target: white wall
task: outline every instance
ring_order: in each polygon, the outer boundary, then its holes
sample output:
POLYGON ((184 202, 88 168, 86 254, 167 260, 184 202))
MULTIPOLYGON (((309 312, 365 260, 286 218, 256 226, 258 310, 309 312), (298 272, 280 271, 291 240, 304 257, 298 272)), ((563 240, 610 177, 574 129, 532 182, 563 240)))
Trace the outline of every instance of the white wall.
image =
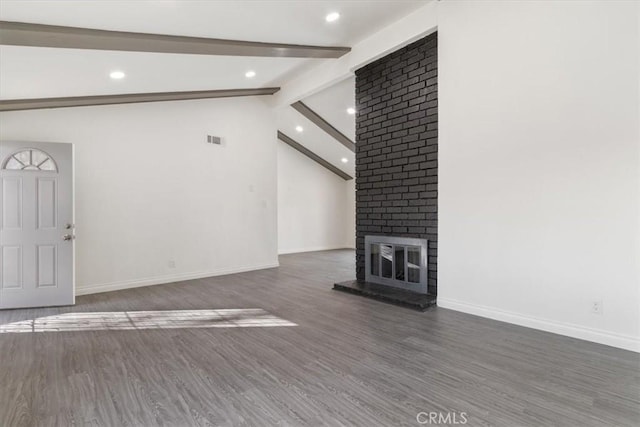
POLYGON ((640 351, 640 124, 639 97, 640 5, 632 1, 588 1, 523 2, 450 0, 431 3, 355 45, 351 53, 303 73, 283 87, 274 100, 283 106, 343 79, 367 63, 437 30, 439 43, 439 305, 445 307, 598 342, 640 351), (592 301, 603 301, 603 314, 591 314, 592 301))
POLYGON ((345 247, 355 249, 356 221, 356 192, 355 179, 347 182, 345 187, 346 195, 346 205, 345 238, 346 240, 345 247))
POLYGON ((67 142, 74 143, 76 164, 77 288, 80 294, 273 266, 277 265, 276 164, 277 158, 275 116, 260 98, 191 101, 2 113, 0 117, 0 138, 13 140, 67 142), (206 144, 207 133, 223 137, 223 146, 206 144), (175 261, 175 268, 169 268, 169 261, 175 261))
POLYGON ((495 2, 445 1, 438 7, 440 152, 439 175, 439 305, 629 349, 640 350, 640 190, 638 2, 495 2), (590 313, 593 301, 603 301, 602 315, 590 313))
POLYGON ((352 180, 346 181, 281 141, 278 145, 278 252, 282 254, 290 253, 351 247, 355 247, 355 188, 352 180))
MULTIPOLYGON (((439 175, 439 306, 450 308, 640 351, 640 148, 638 2, 568 2, 435 1, 353 47, 352 53, 300 75, 276 96, 274 105, 286 105, 347 76, 354 69, 438 27, 439 49, 440 154, 439 175), (603 301, 602 315, 590 313, 592 301, 603 301)), ((250 112, 264 109, 250 100, 201 102, 214 107, 209 114, 193 107, 213 128, 167 105, 119 107, 2 114, 0 130, 3 137, 77 142, 78 155, 94 153, 90 163, 78 165, 78 177, 94 185, 78 184, 78 223, 85 236, 78 239, 81 285, 104 283, 121 269, 130 280, 167 272, 164 261, 170 254, 164 241, 175 242, 185 227, 217 260, 203 260, 183 271, 201 271, 205 263, 228 264, 235 227, 223 227, 217 218, 233 221, 245 214, 252 233, 263 237, 269 249, 247 247, 249 264, 275 262, 275 171, 275 128, 264 134, 262 120, 238 115, 222 106, 246 102, 250 112), (179 158, 189 164, 218 166, 205 172, 202 168, 186 168, 157 177, 151 164, 140 166, 148 173, 131 176, 127 171, 135 161, 117 156, 153 148, 155 138, 162 141, 162 167, 185 141, 199 148, 179 158), (253 134, 252 141, 263 141, 224 159, 234 164, 256 167, 242 169, 246 175, 229 175, 238 169, 217 161, 201 143, 202 134, 211 130, 231 136, 246 148, 244 134, 253 134), (166 200, 221 207, 214 216, 197 215, 198 227, 181 224, 189 208, 165 207, 166 200), (236 190, 237 204, 224 204, 216 195, 223 191, 210 183, 222 180, 236 190), (153 209, 166 209, 167 223, 146 225, 149 200, 158 201, 153 209), (157 114, 143 114, 147 128, 126 113, 152 107, 157 114), (204 226, 224 238, 215 243, 195 230, 204 226), (130 213, 121 212, 120 192, 126 194, 130 213), (117 228, 128 229, 127 245, 122 244, 117 228), (133 263, 137 255, 154 260, 151 265, 133 263), (131 215, 143 222, 140 231, 132 226, 131 215), (180 192, 186 182, 200 190, 180 192), (112 247, 102 248, 91 239, 104 240, 112 247), (97 270, 86 269, 89 258, 94 261, 97 270), (162 244, 150 245, 148 239, 157 238, 162 244), (152 187, 154 195, 141 192, 152 187), (256 193, 247 192, 252 182, 256 193), (106 221, 109 229, 96 225, 106 221)), ((280 224, 287 212, 281 199, 280 224)), ((300 178, 289 174, 291 186, 300 178)))

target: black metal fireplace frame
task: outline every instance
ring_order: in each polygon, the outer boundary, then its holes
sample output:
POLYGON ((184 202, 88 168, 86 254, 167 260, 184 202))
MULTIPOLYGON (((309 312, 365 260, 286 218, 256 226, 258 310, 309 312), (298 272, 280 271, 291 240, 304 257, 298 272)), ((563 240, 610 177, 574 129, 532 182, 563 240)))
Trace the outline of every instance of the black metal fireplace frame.
MULTIPOLYGON (((365 237, 365 282, 374 283, 391 286, 416 292, 426 294, 428 293, 428 239, 386 236, 369 235, 365 237), (415 282, 408 281, 408 267, 404 267, 403 281, 396 278, 396 247, 420 247, 419 281, 415 282), (391 277, 383 277, 380 269, 378 275, 373 274, 371 262, 371 248, 375 245, 393 246, 392 255, 391 277)), ((407 249, 404 250, 403 262, 408 265, 407 249)), ((382 266, 382 251, 380 251, 380 267, 382 266)))

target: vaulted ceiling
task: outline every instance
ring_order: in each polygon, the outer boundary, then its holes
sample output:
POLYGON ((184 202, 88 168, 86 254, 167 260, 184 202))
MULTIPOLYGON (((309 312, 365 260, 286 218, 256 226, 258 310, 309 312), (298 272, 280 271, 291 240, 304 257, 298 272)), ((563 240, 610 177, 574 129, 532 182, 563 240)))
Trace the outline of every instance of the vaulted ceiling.
MULTIPOLYGON (((1 0, 0 5, 0 21, 8 21, 106 30, 287 44, 348 47, 424 5, 427 0, 413 1, 386 0, 368 1, 242 1, 115 1, 1 0), (324 17, 331 12, 338 12, 341 18, 334 22, 327 22, 324 17)), ((304 70, 331 59, 205 55, 77 49, 7 45, 0 40, 0 100, 161 92, 278 87, 304 70), (122 70, 127 76, 118 80, 110 79, 109 74, 115 70, 122 70), (250 70, 255 72, 255 77, 247 78, 244 74, 250 70)), ((279 112, 278 124, 281 130, 336 166, 353 176, 353 153, 291 107, 279 112), (295 126, 303 126, 304 132, 296 132, 295 126)), ((305 104, 351 140, 355 140, 354 116, 346 113, 347 107, 354 107, 354 79, 349 79, 302 100, 305 104)))
MULTIPOLYGON (((355 153, 334 138, 295 109, 289 106, 278 110, 278 123, 279 129, 352 177, 355 176, 355 153)), ((355 115, 347 112, 347 108, 355 108, 355 77, 352 77, 303 99, 303 103, 352 141, 355 141, 355 115)))

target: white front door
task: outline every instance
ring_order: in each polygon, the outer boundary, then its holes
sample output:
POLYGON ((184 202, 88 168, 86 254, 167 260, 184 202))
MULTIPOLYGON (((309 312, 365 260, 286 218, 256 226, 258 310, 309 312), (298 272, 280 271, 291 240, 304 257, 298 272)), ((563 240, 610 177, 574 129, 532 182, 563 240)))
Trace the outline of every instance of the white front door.
POLYGON ((0 141, 0 309, 67 305, 74 304, 73 243, 73 170, 72 144, 15 142, 0 141))

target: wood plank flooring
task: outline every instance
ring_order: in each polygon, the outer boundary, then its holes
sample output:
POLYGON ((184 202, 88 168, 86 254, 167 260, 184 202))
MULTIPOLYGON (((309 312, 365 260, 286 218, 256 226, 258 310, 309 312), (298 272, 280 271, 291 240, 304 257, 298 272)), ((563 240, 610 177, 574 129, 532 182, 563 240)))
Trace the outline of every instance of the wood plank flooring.
POLYGON ((354 278, 354 251, 341 250, 281 256, 281 268, 80 297, 75 307, 0 311, 0 325, 62 313, 257 308, 298 325, 286 327, 107 330, 0 334, 0 426, 416 426, 418 412, 457 413, 465 413, 468 426, 636 426, 640 424, 640 359, 639 354, 437 308, 423 313, 332 290, 333 283, 354 278))

